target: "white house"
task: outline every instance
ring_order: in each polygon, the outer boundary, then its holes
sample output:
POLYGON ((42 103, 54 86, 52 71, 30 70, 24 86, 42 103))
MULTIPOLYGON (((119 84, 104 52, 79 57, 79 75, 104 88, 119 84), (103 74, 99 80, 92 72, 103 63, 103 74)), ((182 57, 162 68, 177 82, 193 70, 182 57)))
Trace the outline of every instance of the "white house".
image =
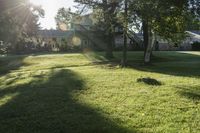
POLYGON ((187 31, 185 32, 189 34, 188 42, 189 40, 190 42, 188 43, 199 42, 200 42, 200 31, 187 31))
POLYGON ((158 39, 157 40, 159 45, 158 50, 164 51, 165 50, 187 50, 185 51, 189 50, 192 50, 192 46, 191 44, 195 42, 200 42, 200 31, 186 31, 187 35, 188 36, 184 39, 186 40, 183 40, 181 44, 178 45, 177 43, 177 45, 172 42, 169 42, 169 41, 162 38, 163 37, 158 37, 158 39))

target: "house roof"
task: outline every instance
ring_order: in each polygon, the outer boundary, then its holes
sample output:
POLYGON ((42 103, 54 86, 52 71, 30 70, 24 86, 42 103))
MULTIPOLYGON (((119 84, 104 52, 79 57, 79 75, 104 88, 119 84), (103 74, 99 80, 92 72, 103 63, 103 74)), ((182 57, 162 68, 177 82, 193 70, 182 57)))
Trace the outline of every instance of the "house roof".
POLYGON ((191 37, 195 40, 200 42, 200 31, 186 31, 186 34, 187 32, 190 36, 191 37))
POLYGON ((38 33, 39 36, 46 37, 51 37, 49 38, 58 37, 64 37, 73 35, 75 33, 72 31, 68 31, 54 30, 39 30, 38 33))
POLYGON ((196 31, 189 31, 195 34, 200 35, 200 31, 198 30, 194 30, 196 31))
POLYGON ((200 37, 200 31, 196 31, 198 30, 194 31, 186 31, 186 33, 188 33, 194 36, 196 36, 200 37))

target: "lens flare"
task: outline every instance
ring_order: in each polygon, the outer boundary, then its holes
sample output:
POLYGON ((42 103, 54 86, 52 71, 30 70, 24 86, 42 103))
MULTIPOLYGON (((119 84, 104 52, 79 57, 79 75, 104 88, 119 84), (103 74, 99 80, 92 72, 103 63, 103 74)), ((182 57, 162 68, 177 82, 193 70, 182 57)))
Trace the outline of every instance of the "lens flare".
POLYGON ((72 38, 72 41, 73 45, 78 46, 82 45, 81 44, 81 39, 79 37, 75 36, 72 38))
POLYGON ((63 31, 67 31, 67 25, 63 23, 62 23, 60 24, 59 25, 59 29, 63 31))

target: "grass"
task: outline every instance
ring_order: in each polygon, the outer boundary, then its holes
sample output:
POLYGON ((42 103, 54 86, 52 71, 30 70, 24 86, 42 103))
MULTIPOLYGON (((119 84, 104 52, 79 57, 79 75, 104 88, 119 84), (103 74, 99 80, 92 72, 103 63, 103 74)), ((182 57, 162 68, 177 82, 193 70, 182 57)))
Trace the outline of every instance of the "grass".
POLYGON ((200 133, 200 52, 155 52, 152 66, 143 66, 141 62, 143 53, 137 52, 128 52, 129 67, 121 69, 116 62, 120 62, 121 53, 115 53, 116 58, 110 61, 103 57, 103 53, 73 54, 58 54, 36 55, 12 56, 0 57, 0 133, 143 133, 172 133, 200 133), (154 85, 155 82, 160 85, 154 85))

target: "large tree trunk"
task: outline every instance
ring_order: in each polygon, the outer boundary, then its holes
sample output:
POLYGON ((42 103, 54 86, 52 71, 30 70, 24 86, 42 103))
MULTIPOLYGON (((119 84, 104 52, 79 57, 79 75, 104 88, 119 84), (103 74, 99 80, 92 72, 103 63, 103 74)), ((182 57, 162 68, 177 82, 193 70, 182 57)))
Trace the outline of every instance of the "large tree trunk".
POLYGON ((146 64, 150 64, 151 62, 151 57, 152 51, 154 44, 154 40, 155 42, 154 35, 153 37, 151 29, 149 25, 148 19, 145 20, 143 20, 143 30, 144 46, 144 63, 146 64))
POLYGON ((154 36, 150 31, 149 33, 149 37, 147 49, 146 48, 145 54, 144 63, 146 64, 150 64, 151 62, 151 57, 154 44, 155 38, 154 40, 154 36))
POLYGON ((123 34, 124 38, 124 43, 123 54, 122 67, 126 67, 127 63, 127 38, 128 24, 128 19, 127 21, 128 15, 128 1, 126 0, 125 1, 124 6, 125 4, 124 17, 125 24, 124 29, 124 34, 123 32, 124 36, 123 34))
POLYGON ((104 18, 107 28, 109 29, 106 34, 107 38, 107 43, 106 54, 106 58, 111 58, 115 57, 113 55, 113 51, 114 35, 110 26, 111 26, 110 23, 111 23, 110 16, 108 9, 108 0, 103 0, 103 3, 104 7, 103 5, 104 14, 104 18))
POLYGON ((148 20, 143 20, 142 24, 143 26, 143 30, 142 28, 143 32, 144 46, 144 57, 146 55, 147 45, 148 47, 149 34, 148 35, 149 29, 148 24, 148 20))
POLYGON ((114 39, 114 35, 110 33, 108 36, 108 39, 106 53, 106 58, 113 58, 114 56, 113 55, 113 51, 114 39))

